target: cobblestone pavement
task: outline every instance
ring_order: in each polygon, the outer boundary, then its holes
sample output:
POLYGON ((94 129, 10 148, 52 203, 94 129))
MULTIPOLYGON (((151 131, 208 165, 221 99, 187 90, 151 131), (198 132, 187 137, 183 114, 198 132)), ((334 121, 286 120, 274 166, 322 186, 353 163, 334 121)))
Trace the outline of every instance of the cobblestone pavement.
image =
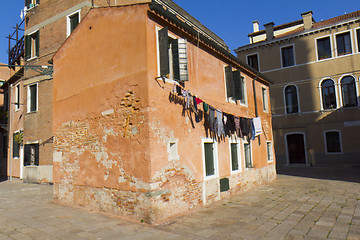
POLYGON ((0 239, 40 239, 114 239, 129 240, 146 239, 150 240, 171 239, 261 239, 360 239, 360 182, 319 179, 284 175, 278 175, 277 180, 270 184, 261 186, 246 193, 235 195, 228 199, 200 209, 161 225, 151 226, 77 208, 65 207, 52 202, 52 186, 48 185, 25 184, 17 180, 0 182, 0 239))

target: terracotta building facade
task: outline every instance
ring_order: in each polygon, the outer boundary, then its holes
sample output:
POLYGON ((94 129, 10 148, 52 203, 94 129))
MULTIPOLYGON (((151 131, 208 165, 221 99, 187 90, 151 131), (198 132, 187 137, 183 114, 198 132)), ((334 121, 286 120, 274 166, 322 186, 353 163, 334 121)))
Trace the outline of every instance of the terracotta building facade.
POLYGON ((56 201, 71 205, 81 206, 127 216, 150 223, 158 222, 197 207, 212 203, 235 192, 244 191, 259 184, 270 182, 276 178, 269 98, 269 80, 246 65, 231 54, 223 41, 199 22, 171 1, 145 1, 113 7, 92 9, 54 56, 53 107, 54 157, 54 194, 56 201), (241 121, 241 126, 235 127, 237 120, 241 121))
POLYGON ((238 57, 271 79, 275 83, 270 87, 276 157, 279 167, 287 165, 317 166, 342 165, 360 165, 359 149, 360 141, 357 137, 360 133, 360 107, 359 94, 360 64, 360 10, 318 22, 315 22, 312 11, 301 14, 302 19, 292 22, 276 26, 272 23, 265 24, 263 30, 259 30, 259 22, 254 22, 254 32, 249 34, 251 44, 240 47, 236 51, 238 57))

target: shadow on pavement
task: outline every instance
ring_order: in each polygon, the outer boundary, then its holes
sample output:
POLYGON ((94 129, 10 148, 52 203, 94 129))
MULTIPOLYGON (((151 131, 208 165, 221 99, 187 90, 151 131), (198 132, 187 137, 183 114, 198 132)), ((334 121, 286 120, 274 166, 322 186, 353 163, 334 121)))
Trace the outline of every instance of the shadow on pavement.
POLYGON ((298 166, 294 167, 288 166, 280 166, 282 167, 277 166, 277 174, 294 176, 312 178, 321 179, 334 180, 352 182, 360 183, 360 165, 349 165, 347 166, 314 166, 310 167, 298 166))

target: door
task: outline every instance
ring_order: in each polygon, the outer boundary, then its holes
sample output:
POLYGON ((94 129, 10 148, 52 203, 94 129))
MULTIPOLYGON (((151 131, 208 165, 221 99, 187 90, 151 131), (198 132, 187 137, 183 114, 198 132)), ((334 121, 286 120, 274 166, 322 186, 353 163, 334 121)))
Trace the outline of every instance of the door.
POLYGON ((304 138, 304 134, 300 133, 292 133, 294 134, 290 134, 286 135, 287 149, 288 153, 288 158, 289 164, 306 164, 306 156, 304 138))

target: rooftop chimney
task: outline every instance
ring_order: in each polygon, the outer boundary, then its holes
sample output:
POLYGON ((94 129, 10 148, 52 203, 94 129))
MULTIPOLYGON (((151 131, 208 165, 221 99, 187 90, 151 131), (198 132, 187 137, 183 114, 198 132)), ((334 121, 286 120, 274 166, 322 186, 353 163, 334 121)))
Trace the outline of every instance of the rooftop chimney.
POLYGON ((253 32, 258 32, 259 30, 259 22, 256 20, 252 22, 253 24, 253 32))
POLYGON ((311 11, 307 11, 309 12, 302 13, 301 16, 303 17, 304 29, 307 30, 311 29, 313 24, 313 17, 312 19, 313 12, 311 11))
POLYGON ((266 33, 266 40, 268 41, 273 39, 274 37, 274 22, 269 22, 271 23, 264 24, 265 29, 266 33))

